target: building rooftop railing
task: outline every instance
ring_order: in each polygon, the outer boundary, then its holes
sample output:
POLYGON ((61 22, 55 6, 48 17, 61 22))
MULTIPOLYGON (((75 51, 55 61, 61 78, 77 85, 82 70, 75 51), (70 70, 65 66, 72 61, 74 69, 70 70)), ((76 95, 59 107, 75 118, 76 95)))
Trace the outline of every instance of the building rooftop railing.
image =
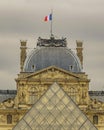
POLYGON ((16 94, 17 92, 17 90, 0 90, 0 94, 16 94))
POLYGON ((89 91, 89 95, 92 96, 104 96, 104 91, 89 91))

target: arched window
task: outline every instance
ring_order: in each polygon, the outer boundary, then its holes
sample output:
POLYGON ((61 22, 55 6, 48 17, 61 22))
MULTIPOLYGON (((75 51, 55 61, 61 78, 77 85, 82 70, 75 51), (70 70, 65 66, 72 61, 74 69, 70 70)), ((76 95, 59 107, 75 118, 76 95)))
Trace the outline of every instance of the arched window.
POLYGON ((93 122, 94 124, 98 124, 98 117, 99 116, 95 115, 93 117, 93 122))
POLYGON ((12 124, 12 115, 8 114, 10 115, 7 115, 7 124, 12 124))

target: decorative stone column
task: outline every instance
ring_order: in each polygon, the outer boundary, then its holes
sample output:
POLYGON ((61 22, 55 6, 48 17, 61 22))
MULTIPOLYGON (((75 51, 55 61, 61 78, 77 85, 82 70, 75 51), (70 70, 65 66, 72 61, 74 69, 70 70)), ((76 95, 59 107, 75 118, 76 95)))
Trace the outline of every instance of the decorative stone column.
POLYGON ((24 63, 26 58, 26 52, 27 46, 26 48, 27 41, 20 41, 20 46, 21 44, 20 48, 21 52, 20 53, 20 71, 23 72, 24 63))
POLYGON ((83 67, 83 52, 82 54, 83 48, 83 42, 81 41, 76 41, 77 49, 76 47, 77 52, 77 56, 78 56, 81 63, 82 69, 83 67))

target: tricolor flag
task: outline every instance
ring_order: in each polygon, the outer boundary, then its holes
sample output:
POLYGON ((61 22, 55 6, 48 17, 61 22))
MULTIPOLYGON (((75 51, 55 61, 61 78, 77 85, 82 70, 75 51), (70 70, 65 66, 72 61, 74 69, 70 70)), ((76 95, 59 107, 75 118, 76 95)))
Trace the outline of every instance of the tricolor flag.
POLYGON ((44 21, 51 21, 52 19, 52 14, 47 15, 49 16, 45 16, 44 21))

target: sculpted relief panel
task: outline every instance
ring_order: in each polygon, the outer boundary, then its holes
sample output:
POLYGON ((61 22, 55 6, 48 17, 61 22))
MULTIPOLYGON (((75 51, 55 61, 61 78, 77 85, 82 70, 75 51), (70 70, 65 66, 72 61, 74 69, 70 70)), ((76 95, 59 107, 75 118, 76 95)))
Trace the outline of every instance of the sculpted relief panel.
POLYGON ((15 103, 14 100, 15 99, 8 99, 6 100, 1 103, 0 102, 0 107, 1 109, 4 108, 2 109, 7 108, 14 108, 15 103))
POLYGON ((40 72, 35 74, 34 72, 34 74, 27 77, 29 81, 31 81, 39 79, 51 79, 51 80, 55 79, 59 79, 63 80, 61 79, 66 80, 66 79, 69 80, 77 80, 77 77, 72 74, 65 72, 67 71, 60 70, 53 68, 46 70, 42 72, 40 72))
POLYGON ((2 115, 1 113, 0 118, 0 124, 5 123, 6 122, 5 115, 2 115))
POLYGON ((30 84, 28 87, 28 95, 29 99, 28 97, 28 103, 31 104, 32 104, 40 98, 40 95, 41 97, 46 90, 47 90, 47 86, 44 86, 43 84, 43 86, 39 84, 38 85, 36 84, 30 84))
POLYGON ((25 87, 26 83, 25 85, 23 84, 19 84, 18 89, 18 99, 20 104, 25 104, 26 102, 26 85, 25 87))

